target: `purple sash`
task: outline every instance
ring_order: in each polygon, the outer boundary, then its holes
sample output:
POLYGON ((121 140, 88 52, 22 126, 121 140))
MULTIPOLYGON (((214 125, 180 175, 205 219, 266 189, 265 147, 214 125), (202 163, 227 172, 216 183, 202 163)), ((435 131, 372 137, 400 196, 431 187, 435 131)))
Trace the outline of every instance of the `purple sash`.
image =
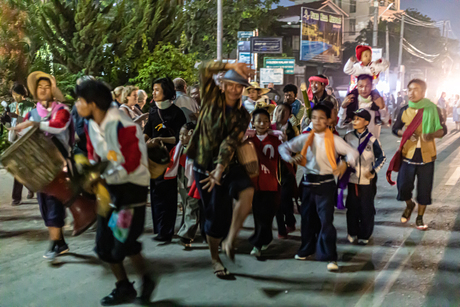
MULTIPOLYGON (((356 171, 352 167, 348 167, 342 178, 338 179, 337 188, 338 186, 338 191, 337 208, 341 210, 345 209, 346 208, 344 204, 343 199, 344 192, 348 185, 351 174, 356 171)), ((360 155, 361 155, 368 143, 372 134, 369 132, 365 139, 358 147, 359 156, 360 155)))

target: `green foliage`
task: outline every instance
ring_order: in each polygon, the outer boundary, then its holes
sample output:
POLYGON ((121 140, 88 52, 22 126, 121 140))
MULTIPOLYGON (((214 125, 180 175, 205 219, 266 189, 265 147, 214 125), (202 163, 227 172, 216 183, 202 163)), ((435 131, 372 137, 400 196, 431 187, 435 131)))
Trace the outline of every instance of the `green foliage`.
POLYGON ((137 84, 141 88, 147 91, 151 90, 151 82, 156 78, 168 76, 172 78, 182 77, 189 84, 197 83, 197 71, 194 66, 197 61, 197 54, 184 54, 176 47, 169 43, 164 44, 160 42, 155 48, 153 52, 149 52, 147 48, 144 48, 144 52, 138 63, 138 71, 139 73, 137 77, 130 79, 130 82, 137 84))
MULTIPOLYGON (((223 53, 224 57, 229 57, 231 52, 237 47, 237 32, 245 30, 259 30, 260 35, 269 35, 273 34, 272 29, 277 17, 273 12, 269 12, 274 4, 278 3, 280 0, 223 0, 223 53)), ((184 12, 186 16, 187 25, 184 29, 185 40, 183 45, 191 52, 198 52, 199 58, 203 60, 216 58, 217 38, 217 1, 201 0, 187 1, 184 12)))
MULTIPOLYGON (((145 48, 152 52, 159 41, 174 42, 179 38, 183 25, 182 11, 176 0, 107 0, 103 1, 85 0, 74 1, 58 0, 43 1, 24 0, 30 19, 28 34, 33 42, 33 52, 40 65, 47 66, 49 61, 50 70, 54 69, 54 64, 59 64, 65 76, 84 72, 91 75, 97 76, 114 85, 123 84, 137 75, 136 64, 137 59, 141 57, 145 48), (46 58, 46 51, 53 56, 46 58), (142 40, 143 35, 147 40, 142 40), (47 50, 42 50, 45 45, 47 50)), ((69 81, 74 77, 64 78, 69 81)))

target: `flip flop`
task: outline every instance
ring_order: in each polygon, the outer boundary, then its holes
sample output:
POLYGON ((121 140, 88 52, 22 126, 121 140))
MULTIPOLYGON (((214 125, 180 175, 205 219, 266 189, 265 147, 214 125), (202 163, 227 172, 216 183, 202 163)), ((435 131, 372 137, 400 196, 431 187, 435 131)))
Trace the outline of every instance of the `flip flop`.
MULTIPOLYGON (((219 263, 222 268, 216 269, 214 269, 214 272, 215 276, 221 279, 228 279, 232 277, 229 271, 220 263, 219 263)), ((218 265, 217 264, 217 263, 213 265, 214 266, 218 265)))

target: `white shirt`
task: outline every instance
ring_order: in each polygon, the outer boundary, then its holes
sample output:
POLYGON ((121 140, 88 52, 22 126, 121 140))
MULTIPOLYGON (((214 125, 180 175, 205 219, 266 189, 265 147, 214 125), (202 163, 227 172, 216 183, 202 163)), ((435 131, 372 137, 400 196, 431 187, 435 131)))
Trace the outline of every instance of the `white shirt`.
POLYGON ((199 107, 196 101, 192 98, 188 96, 181 92, 176 92, 176 99, 173 103, 180 108, 184 113, 187 122, 191 122, 196 123, 196 119, 192 120, 190 117, 191 114, 195 114, 199 112, 199 107))
MULTIPOLYGON (((329 175, 333 173, 333 170, 327 157, 324 139, 325 132, 315 134, 312 145, 308 149, 306 157, 307 162, 305 168, 305 174, 329 175)), ((279 152, 283 160, 288 161, 292 158, 291 153, 300 153, 310 134, 303 134, 296 137, 290 141, 282 144, 279 147, 279 152)), ((336 159, 339 155, 346 156, 347 161, 353 168, 359 155, 357 150, 353 148, 340 137, 334 134, 335 155, 336 159)))

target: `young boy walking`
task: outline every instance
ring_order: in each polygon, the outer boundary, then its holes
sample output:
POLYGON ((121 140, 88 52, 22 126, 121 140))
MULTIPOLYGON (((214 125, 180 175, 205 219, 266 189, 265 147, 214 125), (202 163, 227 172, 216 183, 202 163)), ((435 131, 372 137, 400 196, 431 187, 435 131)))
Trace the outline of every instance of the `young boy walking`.
POLYGON ((355 112, 353 123, 354 131, 347 133, 344 138, 347 143, 358 150, 359 156, 355 169, 355 172, 350 174, 348 186, 348 194, 346 202, 347 210, 347 219, 348 239, 350 243, 354 243, 357 239, 359 244, 367 244, 373 232, 375 211, 374 200, 376 191, 373 182, 377 172, 381 169, 385 162, 386 158, 380 143, 367 129, 371 119, 370 113, 364 109, 360 109, 355 112))
POLYGON ((179 134, 179 142, 172 150, 170 154, 171 158, 171 163, 164 176, 165 179, 172 179, 177 177, 178 187, 182 202, 184 208, 180 228, 177 234, 180 238, 181 244, 186 248, 191 248, 191 243, 194 239, 200 222, 200 199, 194 198, 189 195, 192 184, 194 182, 193 165, 193 161, 187 158, 185 152, 190 140, 196 125, 190 121, 182 127, 179 134))
POLYGON ((257 109, 253 111, 252 124, 257 134, 249 139, 254 145, 259 159, 259 176, 252 179, 255 187, 255 192, 253 200, 253 214, 255 226, 255 233, 248 239, 254 247, 250 254, 259 258, 262 252, 273 239, 272 230, 272 224, 279 205, 280 178, 279 169, 279 165, 280 159, 278 151, 278 146, 282 143, 277 137, 268 133, 270 126, 270 115, 266 109, 257 109))
POLYGON ((336 191, 337 187, 334 176, 342 177, 348 166, 355 166, 359 153, 338 136, 333 134, 328 128, 331 111, 326 105, 316 105, 312 110, 312 121, 313 129, 310 133, 301 135, 286 143, 280 145, 279 150, 281 157, 287 162, 303 165, 306 169, 302 181, 301 229, 302 243, 295 259, 305 261, 307 257, 316 253, 316 260, 328 262, 327 269, 334 272, 339 269, 337 262, 336 230, 333 224, 333 215, 336 202, 336 191), (336 162, 339 155, 346 156, 346 161, 336 162), (298 153, 292 158, 291 153, 298 153))
POLYGON ((93 162, 108 161, 109 165, 104 172, 103 176, 110 195, 113 209, 105 216, 98 215, 96 242, 96 252, 100 259, 110 264, 111 269, 117 280, 116 287, 110 294, 101 300, 102 306, 109 306, 130 303, 136 299, 137 293, 127 276, 123 263, 124 257, 129 256, 134 267, 143 280, 142 292, 139 299, 143 303, 148 303, 155 287, 155 283, 147 272, 145 261, 141 253, 142 245, 138 240, 144 229, 145 211, 150 175, 148 168, 148 162, 147 149, 140 126, 136 125, 131 119, 115 108, 110 108, 112 101, 111 91, 101 82, 93 80, 88 80, 76 86, 75 92, 78 98, 76 105, 79 115, 88 119, 87 134, 88 159, 93 162))

